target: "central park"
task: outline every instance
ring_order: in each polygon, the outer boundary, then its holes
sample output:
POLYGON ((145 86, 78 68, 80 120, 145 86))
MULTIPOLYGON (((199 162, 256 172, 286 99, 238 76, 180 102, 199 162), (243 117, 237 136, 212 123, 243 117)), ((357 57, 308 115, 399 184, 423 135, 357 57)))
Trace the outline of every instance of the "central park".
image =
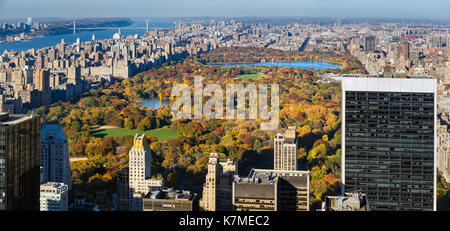
POLYGON ((250 120, 173 120, 169 104, 156 108, 138 105, 145 99, 157 99, 170 101, 172 86, 182 83, 192 87, 195 75, 205 77, 205 82, 212 82, 222 86, 239 83, 279 84, 280 104, 280 127, 296 126, 299 144, 298 155, 300 169, 311 171, 310 187, 312 208, 319 207, 325 195, 336 195, 340 193, 341 129, 341 88, 339 82, 320 82, 318 75, 326 73, 365 73, 364 69, 356 59, 348 54, 295 52, 291 52, 262 48, 222 48, 217 50, 154 68, 130 78, 107 83, 86 93, 81 98, 36 109, 35 113, 46 114, 46 119, 51 122, 60 120, 68 139, 70 155, 82 159, 71 162, 74 195, 81 194, 89 200, 94 201, 100 187, 105 189, 102 193, 110 197, 115 190, 117 173, 128 164, 128 152, 132 147, 134 134, 145 134, 151 147, 152 171, 156 177, 163 177, 168 187, 180 187, 200 194, 206 171, 210 151, 217 151, 222 157, 238 159, 239 163, 239 174, 245 175, 251 167, 258 168, 270 168, 273 160, 273 138, 277 131, 260 131, 258 121, 250 120), (313 61, 327 62, 335 64, 339 63, 342 68, 332 68, 320 69, 277 66, 207 65, 211 63, 255 63, 271 59, 287 62, 313 61))

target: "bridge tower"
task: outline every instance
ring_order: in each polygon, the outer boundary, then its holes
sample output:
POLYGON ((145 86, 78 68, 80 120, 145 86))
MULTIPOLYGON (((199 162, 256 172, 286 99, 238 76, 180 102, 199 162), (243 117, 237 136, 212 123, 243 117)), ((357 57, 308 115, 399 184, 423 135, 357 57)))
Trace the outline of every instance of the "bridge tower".
POLYGON ((149 20, 147 20, 147 24, 146 28, 147 34, 149 31, 149 20))
POLYGON ((76 34, 76 23, 74 19, 73 24, 73 34, 76 34))

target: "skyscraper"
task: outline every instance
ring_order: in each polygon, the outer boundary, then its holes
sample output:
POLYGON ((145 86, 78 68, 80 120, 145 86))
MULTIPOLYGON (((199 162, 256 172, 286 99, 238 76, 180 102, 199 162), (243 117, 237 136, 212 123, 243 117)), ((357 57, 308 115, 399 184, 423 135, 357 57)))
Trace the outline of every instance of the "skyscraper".
POLYGON ((436 210, 436 155, 435 151, 436 143, 436 80, 424 78, 418 79, 368 78, 344 78, 342 83, 343 93, 342 103, 343 111, 342 166, 342 175, 343 191, 348 193, 359 192, 367 194, 371 210, 436 210))
POLYGON ((44 58, 42 50, 39 50, 37 55, 35 67, 37 68, 35 69, 40 69, 44 68, 44 58))
POLYGON ((238 175, 238 164, 236 160, 230 159, 225 160, 221 160, 217 152, 213 151, 210 154, 208 165, 208 171, 205 178, 205 182, 203 186, 202 198, 200 202, 201 208, 206 211, 231 211, 232 185, 234 175, 238 175))
POLYGON ((67 82, 75 85, 80 84, 81 80, 81 67, 77 65, 74 64, 68 68, 68 80, 67 82))
POLYGON ((48 69, 36 69, 35 72, 34 80, 35 86, 38 91, 40 91, 41 99, 41 105, 49 105, 51 102, 50 80, 50 73, 48 69))
POLYGON ((0 113, 0 210, 33 211, 39 211, 40 171, 39 160, 39 146, 41 122, 39 116, 16 115, 5 113, 0 113))
POLYGON ((32 17, 28 17, 27 20, 27 25, 31 26, 33 24, 32 19, 32 17))
POLYGON ((297 139, 296 130, 295 126, 290 126, 283 134, 279 133, 275 136, 274 141, 274 170, 280 170, 293 171, 297 170, 297 139))
POLYGON ((35 74, 35 80, 36 88, 40 91, 49 91, 49 78, 50 74, 48 69, 36 69, 35 74))
POLYGON ((143 211, 142 198, 150 192, 151 188, 162 188, 163 184, 162 180, 151 179, 151 150, 148 143, 145 135, 140 136, 136 134, 134 140, 134 144, 129 153, 129 186, 130 194, 129 196, 130 200, 129 209, 132 211, 143 211))
POLYGON ((401 43, 401 48, 402 54, 405 60, 409 59, 410 57, 410 46, 408 42, 406 41, 405 41, 401 43))
POLYGON ((364 49, 366 52, 370 52, 375 51, 376 45, 376 40, 375 36, 369 35, 371 36, 368 36, 364 37, 364 49))
POLYGON ((63 183, 67 186, 69 191, 72 189, 71 173, 69 159, 69 147, 67 139, 62 127, 59 123, 46 123, 44 119, 44 123, 41 129, 40 142, 40 163, 42 167, 42 173, 43 179, 40 180, 43 182, 54 182, 63 183))

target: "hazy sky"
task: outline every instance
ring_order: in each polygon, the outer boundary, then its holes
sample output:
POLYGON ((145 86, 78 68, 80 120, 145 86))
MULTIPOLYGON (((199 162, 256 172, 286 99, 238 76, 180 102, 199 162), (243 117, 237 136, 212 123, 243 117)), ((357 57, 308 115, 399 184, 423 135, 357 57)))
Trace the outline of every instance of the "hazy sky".
POLYGON ((0 0, 0 18, 47 17, 155 17, 198 16, 290 16, 343 17, 416 18, 423 19, 450 19, 450 0, 330 0, 144 0, 70 0, 0 0))

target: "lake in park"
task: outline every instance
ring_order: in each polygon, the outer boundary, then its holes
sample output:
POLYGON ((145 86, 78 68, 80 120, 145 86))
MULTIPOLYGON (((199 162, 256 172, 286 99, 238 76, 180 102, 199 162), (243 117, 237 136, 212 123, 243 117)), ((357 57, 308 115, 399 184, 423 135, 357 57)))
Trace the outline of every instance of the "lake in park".
POLYGON ((232 63, 216 64, 212 64, 212 65, 233 66, 266 66, 270 67, 271 66, 282 67, 303 68, 311 68, 319 70, 324 69, 342 69, 342 65, 333 64, 325 62, 305 61, 299 61, 297 62, 273 62, 251 63, 232 63))
POLYGON ((139 102, 138 105, 141 106, 149 108, 153 107, 154 111, 155 110, 161 107, 165 106, 169 104, 169 102, 168 100, 164 100, 160 101, 159 99, 155 98, 146 98, 148 99, 144 99, 144 101, 139 102))

